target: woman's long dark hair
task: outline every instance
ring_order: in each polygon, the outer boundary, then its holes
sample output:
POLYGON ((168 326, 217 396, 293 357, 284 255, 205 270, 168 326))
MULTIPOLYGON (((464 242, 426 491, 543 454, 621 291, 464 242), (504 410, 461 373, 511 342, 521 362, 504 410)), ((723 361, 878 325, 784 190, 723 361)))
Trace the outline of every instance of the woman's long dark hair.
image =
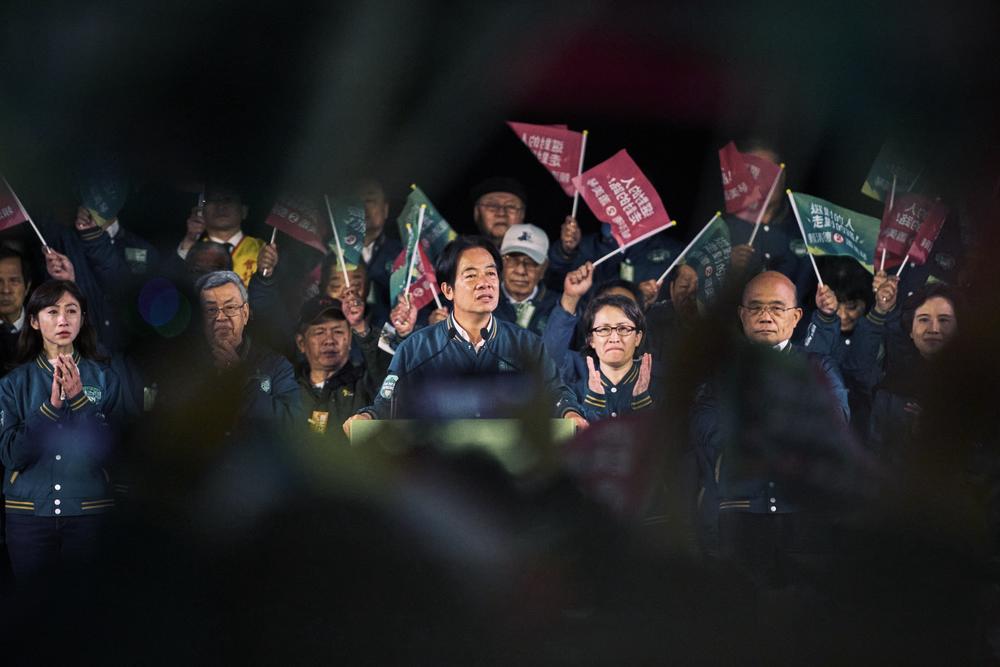
POLYGON ((37 287, 32 293, 26 306, 25 322, 18 340, 18 363, 24 363, 33 359, 43 350, 43 339, 40 331, 30 325, 32 317, 36 318, 43 309, 55 305, 64 294, 68 293, 79 302, 81 310, 81 328, 73 344, 76 350, 81 356, 92 359, 100 358, 98 353, 96 335, 87 318, 87 300, 74 282, 62 280, 48 280, 37 287))

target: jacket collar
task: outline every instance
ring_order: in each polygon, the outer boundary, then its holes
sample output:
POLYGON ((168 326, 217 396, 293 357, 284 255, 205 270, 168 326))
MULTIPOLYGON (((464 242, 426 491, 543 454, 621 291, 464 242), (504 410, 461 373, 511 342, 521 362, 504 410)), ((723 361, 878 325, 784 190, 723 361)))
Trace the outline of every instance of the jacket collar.
MULTIPOLYGON (((36 364, 48 373, 52 374, 54 370, 45 355, 43 350, 36 358, 36 364)), ((81 358, 79 353, 74 347, 73 356, 74 363, 79 364, 81 358)))

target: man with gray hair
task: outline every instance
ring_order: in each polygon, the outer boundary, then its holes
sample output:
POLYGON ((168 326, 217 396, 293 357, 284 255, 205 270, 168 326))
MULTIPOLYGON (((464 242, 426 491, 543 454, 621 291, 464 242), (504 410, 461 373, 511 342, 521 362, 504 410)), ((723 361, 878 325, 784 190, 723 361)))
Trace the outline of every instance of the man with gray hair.
POLYGON ((242 389, 238 412, 240 419, 276 421, 269 426, 293 427, 301 412, 299 391, 294 375, 294 369, 288 360, 260 345, 254 345, 245 330, 251 315, 247 291, 240 277, 232 271, 214 271, 203 276, 196 285, 204 321, 204 333, 217 374, 235 381, 242 389))

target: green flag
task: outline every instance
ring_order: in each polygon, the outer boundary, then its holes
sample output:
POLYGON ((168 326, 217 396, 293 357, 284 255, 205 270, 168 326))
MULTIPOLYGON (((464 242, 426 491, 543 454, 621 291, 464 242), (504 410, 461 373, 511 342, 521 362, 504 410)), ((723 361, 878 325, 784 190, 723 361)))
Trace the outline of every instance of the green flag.
POLYGON ((799 223, 808 250, 813 256, 836 255, 853 257, 870 272, 874 272, 875 249, 881 223, 879 219, 852 211, 815 197, 795 192, 787 191, 793 206, 793 211, 799 223))
POLYGON ((357 267, 361 261, 366 229, 364 207, 362 202, 338 199, 331 201, 333 223, 336 228, 336 236, 331 234, 327 244, 333 253, 337 252, 336 244, 338 239, 343 250, 344 256, 344 263, 350 267, 357 267))
POLYGON ((894 179, 896 195, 911 192, 915 186, 920 177, 922 169, 911 155, 906 155, 898 145, 892 142, 886 142, 881 149, 870 169, 861 189, 862 193, 881 202, 889 201, 894 179))
POLYGON ((409 237, 408 227, 416 230, 420 207, 423 203, 426 207, 421 234, 421 241, 426 253, 431 260, 436 261, 444 247, 457 236, 455 232, 433 205, 424 192, 417 185, 411 185, 411 191, 397 220, 401 240, 406 243, 409 237))
POLYGON ((704 304, 710 304, 721 290, 730 264, 731 244, 728 226, 723 218, 717 213, 685 251, 683 262, 694 269, 698 276, 698 300, 704 304))

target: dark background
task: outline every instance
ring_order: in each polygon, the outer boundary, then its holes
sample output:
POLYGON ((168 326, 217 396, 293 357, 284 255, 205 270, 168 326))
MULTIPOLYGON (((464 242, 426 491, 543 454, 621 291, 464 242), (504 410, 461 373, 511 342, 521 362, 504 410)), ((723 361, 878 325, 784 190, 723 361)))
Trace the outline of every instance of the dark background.
MULTIPOLYGON (((328 3, 154 2, 10 3, 3 16, 0 122, 0 167, 35 218, 72 222, 74 165, 98 149, 112 149, 127 157, 135 192, 122 216, 127 225, 170 248, 176 243, 205 174, 233 175, 247 184, 252 208, 249 229, 259 235, 274 193, 287 187, 330 192, 359 175, 372 174, 385 182, 396 218, 409 183, 418 182, 458 231, 471 230, 470 187, 486 175, 514 174, 529 187, 528 220, 555 233, 571 202, 505 124, 506 119, 590 129, 586 165, 591 166, 625 147, 652 180, 679 228, 671 233, 690 237, 721 203, 716 150, 730 139, 757 136, 776 143, 788 163, 790 186, 878 216, 880 205, 860 194, 860 186, 883 141, 893 135, 925 159, 938 194, 954 199, 955 189, 972 181, 991 184, 997 173, 997 4, 984 1, 968 3, 764 3, 680 2, 328 3)), ((580 214, 586 230, 597 225, 587 211, 580 214)))

